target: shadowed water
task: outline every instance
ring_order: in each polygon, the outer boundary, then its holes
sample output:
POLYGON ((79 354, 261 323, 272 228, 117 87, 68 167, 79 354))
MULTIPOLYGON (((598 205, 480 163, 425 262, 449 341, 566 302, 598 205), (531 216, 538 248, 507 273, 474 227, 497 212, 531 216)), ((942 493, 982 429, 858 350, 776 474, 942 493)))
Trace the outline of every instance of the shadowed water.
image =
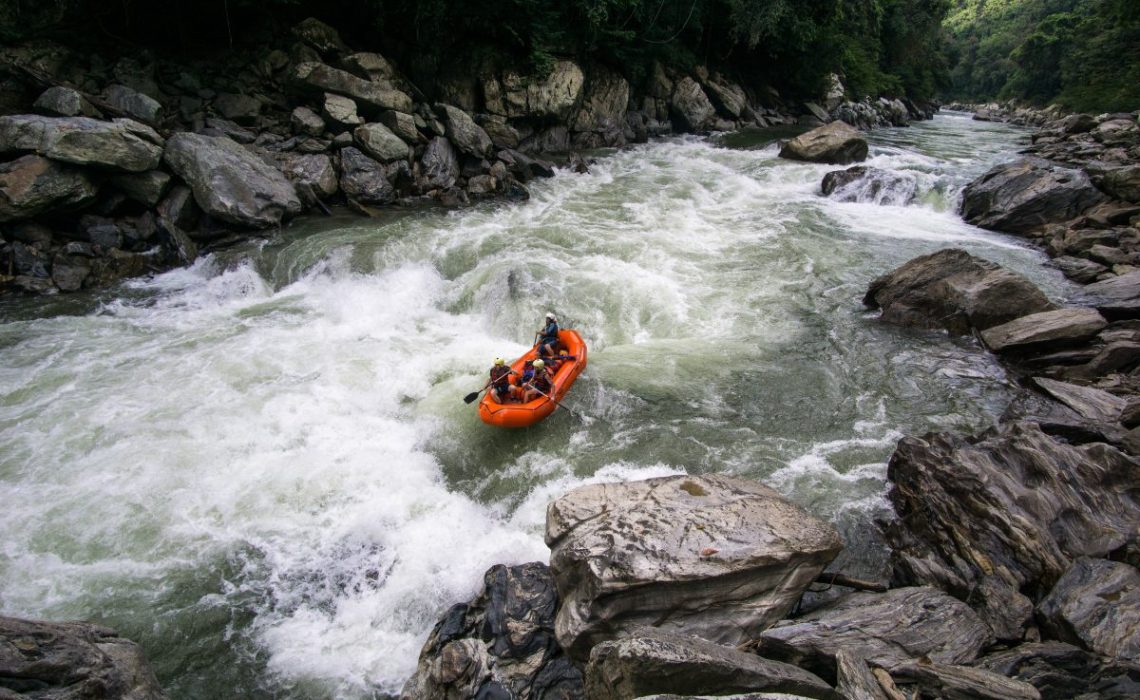
POLYGON ((548 558, 541 536, 546 503, 582 483, 680 473, 730 473, 762 480, 840 528, 849 544, 843 566, 876 574, 883 560, 869 521, 885 515, 885 463, 900 436, 936 430, 976 431, 989 425, 1011 397, 1001 368, 971 339, 885 327, 860 302, 870 281, 914 256, 959 246, 1028 276, 1056 300, 1066 297, 1068 284, 1022 241, 966 226, 954 213, 963 184, 1020 147, 1023 131, 944 115, 931 123, 874 132, 870 165, 913 176, 918 197, 911 207, 836 202, 819 195, 819 180, 833 167, 784 161, 764 133, 719 139, 675 138, 598 157, 590 172, 533 183, 531 200, 523 205, 487 204, 459 212, 407 211, 379 220, 342 217, 301 221, 267 240, 98 295, 13 302, 0 308, 0 476, 6 504, 0 515, 0 612, 25 617, 98 619, 142 643, 173 697, 367 698, 398 691, 439 613, 476 592, 489 565, 548 558), (547 309, 590 343, 590 366, 565 400, 583 419, 561 410, 535 428, 510 432, 485 427, 461 397, 482 385, 491 358, 524 352, 547 309))

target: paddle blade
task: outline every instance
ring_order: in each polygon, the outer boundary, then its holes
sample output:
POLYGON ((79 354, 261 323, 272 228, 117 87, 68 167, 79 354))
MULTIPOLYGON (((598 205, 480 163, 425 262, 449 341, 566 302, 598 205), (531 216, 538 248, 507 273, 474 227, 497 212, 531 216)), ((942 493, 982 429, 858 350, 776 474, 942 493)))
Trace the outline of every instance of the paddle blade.
POLYGON ((473 392, 464 397, 464 403, 469 404, 476 400, 480 392, 476 391, 478 392, 473 392))

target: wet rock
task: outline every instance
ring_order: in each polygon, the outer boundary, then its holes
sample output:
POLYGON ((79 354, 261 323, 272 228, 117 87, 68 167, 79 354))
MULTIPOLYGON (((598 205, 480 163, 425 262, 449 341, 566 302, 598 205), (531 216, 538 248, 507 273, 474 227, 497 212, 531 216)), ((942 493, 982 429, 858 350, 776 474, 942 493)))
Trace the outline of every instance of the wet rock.
POLYGON ((450 142, 445 137, 436 137, 430 141, 421 158, 423 173, 429 188, 449 188, 455 183, 459 176, 460 168, 457 156, 450 142))
POLYGON ((842 121, 835 121, 802 134, 790 140, 781 148, 780 157, 797 160, 822 163, 843 164, 866 160, 868 153, 868 144, 859 132, 842 121))
POLYGON ((1140 666, 1112 662, 1097 655, 1062 642, 1046 642, 1025 644, 989 655, 975 662, 975 666, 1026 682, 1037 688, 1044 700, 1069 700, 1080 697, 1084 700, 1130 700, 1140 694, 1140 666))
POLYGON ((707 130, 715 116, 716 110, 698 82, 692 78, 686 76, 675 84, 671 97, 671 111, 679 131, 699 133, 707 130))
POLYGON ((967 605, 934 588, 916 587, 895 589, 884 593, 855 593, 793 620, 781 621, 760 635, 758 653, 769 658, 782 660, 818 674, 825 679, 837 678, 837 653, 844 649, 857 649, 870 664, 890 670, 909 661, 923 657, 945 664, 961 664, 975 659, 981 650, 994 642, 990 630, 967 605))
POLYGON ((1061 167, 1040 159, 1026 158, 995 167, 967 186, 963 193, 961 212, 966 221, 986 229, 1016 233, 1026 233, 1049 223, 1068 221, 1076 217, 1102 201, 1104 197, 1083 171, 1061 167))
POLYGON ((628 700, 655 693, 681 693, 721 695, 761 691, 788 693, 803 697, 827 699, 835 698, 834 691, 826 682, 814 675, 789 664, 769 660, 736 649, 686 635, 647 628, 630 637, 601 643, 592 650, 586 672, 586 691, 590 700, 628 700))
POLYGON ((168 141, 164 159, 168 166, 192 188, 196 202, 206 213, 228 223, 254 228, 266 228, 278 225, 301 212, 302 206, 291 183, 275 168, 230 139, 182 132, 174 135, 168 141))
POLYGON ((1053 264, 1067 277, 1078 283, 1086 284, 1096 281, 1099 276, 1109 269, 1105 266, 1087 259, 1069 256, 1061 256, 1053 259, 1053 264))
POLYGON ((2 692, 7 697, 65 698, 69 700, 165 700, 166 697, 141 651, 135 643, 121 637, 112 629, 84 622, 42 622, 0 616, 0 674, 4 679, 2 692))
POLYGON ((982 331, 981 338, 989 349, 997 353, 1033 350, 1038 351, 1047 347, 1071 345, 1093 338, 1108 324, 1105 318, 1095 309, 1079 307, 1032 313, 982 331))
POLYGON ((551 548, 551 564, 563 602, 556 625, 559 641, 572 657, 584 659, 596 642, 628 635, 644 625, 689 634, 724 644, 738 644, 785 615, 805 589, 842 547, 834 528, 816 519, 760 483, 724 476, 681 477, 581 487, 562 496, 548 507, 545 540, 551 548))
POLYGON ((1131 272, 1107 280, 1087 285, 1082 291, 1084 298, 1093 305, 1107 318, 1114 320, 1140 317, 1140 272, 1131 272))
POLYGON ((958 698, 964 700, 1040 700, 1041 694, 1033 685, 1006 677, 983 669, 937 663, 924 659, 891 668, 891 675, 899 686, 916 685, 922 697, 941 698, 958 698))
POLYGON ((623 130, 624 117, 629 101, 630 89, 628 81, 618 73, 602 66, 598 65, 592 68, 582 103, 571 121, 571 130, 579 132, 593 132, 604 135, 604 139, 611 145, 616 145, 623 130))
POLYGON ((845 170, 828 172, 824 177, 821 186, 823 194, 841 202, 868 202, 879 204, 902 206, 908 204, 914 200, 917 190, 917 180, 913 177, 903 173, 864 166, 855 166, 845 170))
POLYGON ((549 154, 567 153, 570 149, 570 137, 568 127, 558 125, 542 130, 527 138, 520 144, 519 149, 530 153, 549 154))
POLYGON ((54 86, 44 91, 34 103, 33 108, 40 113, 50 116, 72 117, 79 116, 98 118, 103 116, 93 105, 76 90, 60 86, 54 86))
POLYGON ((538 158, 534 158, 519 151, 511 149, 504 149, 497 154, 499 159, 508 167, 509 171, 524 183, 536 177, 553 177, 555 173, 554 166, 549 162, 538 158))
MULTIPOLYGON (((337 173, 330 157, 324 154, 280 154, 277 159, 281 171, 289 180, 299 186, 297 190, 310 192, 321 198, 328 198, 337 193, 339 187, 337 173)), ((311 206, 314 202, 306 203, 311 206)))
POLYGON ((112 185, 135 201, 140 203, 147 207, 154 207, 161 199, 171 182, 171 175, 157 169, 143 173, 118 175, 111 179, 112 185))
POLYGON ((1054 307, 1041 291, 1024 277, 959 249, 946 249, 913 259, 894 271, 875 279, 869 287, 862 303, 869 307, 882 309, 882 320, 893 324, 923 328, 941 328, 956 334, 970 333, 972 329, 986 329, 1054 307))
POLYGON ((242 94, 228 93, 221 93, 212 103, 214 110, 224 118, 246 126, 250 126, 256 124, 263 107, 262 101, 254 97, 242 94))
POLYGON ((341 95, 352 99, 363 109, 377 114, 386 110, 408 112, 412 111, 412 100, 408 95, 398 90, 362 79, 348 72, 337 69, 322 63, 310 62, 299 64, 293 69, 292 86, 302 94, 319 95, 326 92, 341 95))
POLYGON ((456 148, 463 152, 478 158, 489 156, 493 147, 492 141, 485 131, 473 121, 467 113, 456 107, 444 104, 440 104, 435 107, 441 114, 446 130, 446 136, 456 148))
POLYGON ((1073 446, 1048 435, 1034 422, 1005 423, 972 439, 944 432, 904 438, 890 459, 887 476, 893 484, 888 496, 899 518, 884 529, 892 548, 893 580, 898 585, 937 584, 962 599, 969 598, 985 578, 991 577, 1015 594, 1041 595, 1048 591, 1074 559, 1081 556, 1103 557, 1131 540, 1140 511, 1136 495, 1140 482, 1139 462, 1105 443, 1073 446))
POLYGON ((0 116, 0 153, 33 152, 53 160, 80 165, 86 165, 130 172, 140 172, 156 169, 163 154, 163 140, 153 129, 128 119, 119 119, 109 122, 82 117, 46 117, 35 115, 0 116))
POLYGON ((106 102, 131 117, 147 124, 157 124, 162 117, 162 105, 156 100, 149 96, 124 85, 111 85, 104 92, 103 97, 106 102))
POLYGON ((1056 400, 1070 408, 1085 420, 1096 423, 1118 423, 1126 404, 1126 400, 1105 391, 1091 387, 1076 385, 1036 376, 1032 381, 1037 386, 1056 400))
POLYGON ((353 131, 354 141, 364 153, 377 160, 384 163, 400 160, 407 160, 412 153, 407 144, 381 123, 373 123, 360 126, 353 131))
POLYGON ((487 175, 477 175, 469 179, 467 187, 468 193, 474 196, 482 196, 487 195, 495 191, 497 187, 497 183, 494 177, 487 175))
POLYGON ((92 202, 98 193, 98 186, 80 169, 37 156, 29 155, 0 165, 0 222, 26 219, 49 212, 78 209, 92 202))
POLYGON ((160 202, 156 210, 161 220, 165 219, 183 231, 194 230, 197 226, 199 218, 201 212, 193 198, 191 189, 183 185, 175 185, 165 199, 160 202))
POLYGON ((486 572, 482 592, 472 601, 453 606, 439 621, 429 636, 420 655, 417 670, 404 686, 401 697, 407 700, 427 698, 560 698, 564 700, 585 700, 582 677, 554 642, 554 618, 558 600, 549 567, 536 562, 510 567, 496 565, 486 572))
MULTIPOLYGON (((290 122, 294 132, 314 136, 319 136, 325 131, 325 122, 318 114, 311 109, 305 106, 298 106, 292 112, 290 118, 290 122)), ((353 112, 355 115, 355 106, 353 106, 353 112)))
POLYGON ((340 151, 341 163, 340 187, 349 198, 366 205, 377 205, 390 203, 396 199, 397 194, 394 187, 389 181, 383 165, 356 148, 350 147, 340 151))
POLYGON ((706 94, 714 105, 718 112, 724 116, 734 120, 744 117, 748 108, 748 99, 743 89, 737 84, 729 81, 718 75, 701 82, 706 94))
MULTIPOLYGON (((257 142, 260 136, 253 131, 245 128, 232 121, 220 118, 209 118, 205 120, 206 128, 200 132, 205 135, 225 137, 241 144, 251 144, 257 142)), ((261 134, 262 137, 273 136, 268 134, 261 134)), ((261 140, 260 145, 268 142, 261 140)))
POLYGON ((1140 661, 1140 584, 1140 571, 1128 564, 1100 559, 1083 557, 1074 561, 1047 596, 1038 604, 1038 613, 1046 630, 1059 639, 1075 644, 1109 657, 1134 662, 1140 661))

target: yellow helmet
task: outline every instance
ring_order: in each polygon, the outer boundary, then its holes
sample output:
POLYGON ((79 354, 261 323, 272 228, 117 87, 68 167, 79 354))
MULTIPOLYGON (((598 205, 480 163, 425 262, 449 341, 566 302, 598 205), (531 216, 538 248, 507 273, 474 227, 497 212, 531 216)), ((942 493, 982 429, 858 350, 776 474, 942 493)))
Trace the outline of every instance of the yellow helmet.
POLYGON ((544 361, 540 359, 536 359, 533 363, 533 367, 537 369, 542 369, 546 366, 544 361))
POLYGON ((499 366, 505 365, 505 361, 502 357, 498 357, 494 359, 494 365, 499 366))

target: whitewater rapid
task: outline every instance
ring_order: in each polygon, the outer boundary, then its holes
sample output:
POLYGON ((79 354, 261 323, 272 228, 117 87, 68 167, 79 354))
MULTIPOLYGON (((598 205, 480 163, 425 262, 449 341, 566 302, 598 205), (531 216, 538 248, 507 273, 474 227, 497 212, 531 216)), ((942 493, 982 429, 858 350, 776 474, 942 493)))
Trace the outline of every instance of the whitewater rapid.
POLYGON ((883 327, 860 303, 869 281, 917 255, 956 245, 1025 274, 1056 300, 1070 292, 1066 281, 1023 241, 969 227, 954 213, 961 186, 1023 143, 1023 131, 950 115, 911 128, 875 131, 869 165, 904 175, 918 196, 910 206, 834 201, 819 195, 819 181, 833 167, 780 160, 763 135, 670 139, 598 156, 587 175, 560 171, 554 179, 531 183, 532 199, 522 204, 488 203, 464 211, 414 210, 376 221, 344 216, 299 222, 272 238, 203 258, 193 266, 72 300, 3 302, 0 347, 0 613, 20 616, 101 621, 142 643, 172 697, 363 698, 398 692, 440 612, 475 595, 489 565, 548 559, 542 536, 546 503, 580 484, 682 473, 726 472, 761 479, 842 529, 850 567, 873 567, 882 559, 869 520, 885 514, 885 465, 895 442, 906 433, 984 428, 1009 400, 1011 390, 999 366, 971 340, 883 327), (580 331, 590 346, 590 366, 566 400, 585 420, 560 411, 536 428, 508 433, 485 427, 461 397, 480 387, 492 358, 523 353, 547 309, 580 331))

